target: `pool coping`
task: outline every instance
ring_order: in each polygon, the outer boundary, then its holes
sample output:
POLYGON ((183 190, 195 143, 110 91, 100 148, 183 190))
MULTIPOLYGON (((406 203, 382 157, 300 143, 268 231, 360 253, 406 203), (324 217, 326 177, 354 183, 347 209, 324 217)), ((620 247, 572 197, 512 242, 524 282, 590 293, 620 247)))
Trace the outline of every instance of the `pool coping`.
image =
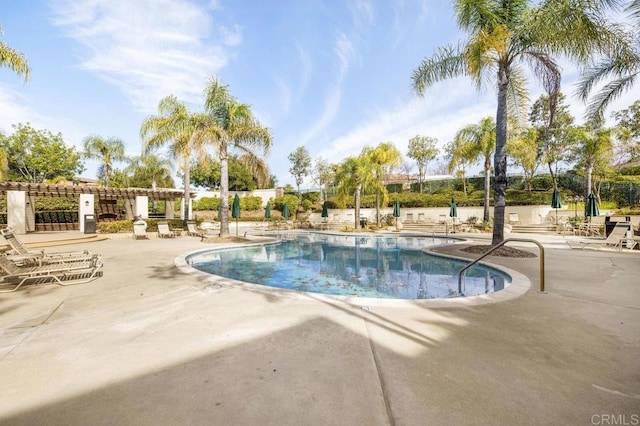
MULTIPOLYGON (((228 278, 201 271, 190 265, 185 259, 199 253, 246 247, 253 247, 279 243, 279 241, 269 237, 268 241, 263 240, 245 244, 231 243, 211 248, 194 250, 176 257, 174 261, 175 266, 183 273, 199 277, 205 281, 205 288, 222 288, 228 286, 238 286, 249 288, 253 291, 273 295, 284 298, 321 300, 329 303, 340 302, 366 309, 377 307, 400 307, 418 306, 430 308, 451 308, 477 306, 508 301, 522 296, 528 292, 531 287, 531 281, 526 275, 508 267, 483 261, 477 263, 493 268, 511 276, 511 284, 502 290, 484 295, 451 298, 413 299, 373 298, 366 297, 333 295, 278 288, 228 278)), ((470 262, 469 258, 436 252, 428 248, 424 248, 420 251, 435 256, 470 262)), ((394 235, 405 236, 418 236, 414 233, 400 234, 394 235)), ((469 241, 459 237, 460 242, 455 244, 461 244, 469 241)), ((335 235, 350 235, 339 233, 335 235)))

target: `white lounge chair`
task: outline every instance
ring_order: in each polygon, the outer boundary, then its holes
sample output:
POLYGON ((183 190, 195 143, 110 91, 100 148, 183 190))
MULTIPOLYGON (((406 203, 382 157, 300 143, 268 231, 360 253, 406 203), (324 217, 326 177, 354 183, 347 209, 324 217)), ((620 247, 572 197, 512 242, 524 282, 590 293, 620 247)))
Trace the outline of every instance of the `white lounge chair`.
POLYGON ((17 290, 28 281, 34 281, 35 283, 50 282, 55 282, 60 285, 69 285, 89 282, 98 276, 98 272, 102 265, 100 255, 94 255, 92 258, 81 262, 54 263, 37 266, 18 266, 6 256, 0 256, 0 270, 2 274, 2 281, 0 281, 0 288, 7 286, 14 286, 10 289, 0 289, 0 293, 12 292, 17 290))
POLYGON ((12 249, 7 255, 9 259, 18 264, 36 264, 40 265, 50 263, 83 261, 93 257, 93 253, 89 251, 76 251, 50 252, 46 253, 42 250, 29 250, 15 235, 12 229, 8 227, 0 230, 0 232, 12 249))
POLYGON ((168 222, 158 222, 157 225, 158 229, 157 233, 158 237, 163 238, 175 238, 177 234, 169 229, 169 227, 168 222))
POLYGON ((629 232, 630 227, 629 223, 623 222, 617 222, 615 226, 605 240, 599 239, 576 241, 577 246, 572 245, 570 241, 566 240, 567 244, 572 248, 578 248, 583 249, 592 246, 597 246, 597 249, 608 246, 619 247, 627 236, 627 232, 629 232))

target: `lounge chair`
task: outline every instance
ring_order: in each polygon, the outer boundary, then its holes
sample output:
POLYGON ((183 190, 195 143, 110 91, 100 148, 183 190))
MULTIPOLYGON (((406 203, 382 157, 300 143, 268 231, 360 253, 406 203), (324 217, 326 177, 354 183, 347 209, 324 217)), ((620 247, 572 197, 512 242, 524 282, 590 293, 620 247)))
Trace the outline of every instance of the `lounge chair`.
POLYGON ((157 233, 158 237, 163 238, 174 238, 176 237, 176 233, 170 230, 169 227, 168 222, 158 222, 157 225, 158 229, 157 233))
POLYGON ((80 262, 54 263, 37 266, 18 266, 7 257, 0 255, 0 270, 2 274, 2 281, 0 281, 0 287, 9 286, 14 286, 9 290, 1 289, 0 293, 12 292, 17 290, 28 281, 32 280, 37 283, 48 282, 55 282, 60 285, 64 286, 89 282, 98 276, 98 272, 102 265, 100 255, 95 255, 90 259, 80 262))
POLYGON ((203 232, 198 230, 195 222, 193 222, 189 221, 188 223, 187 221, 187 235, 190 236, 203 237, 204 233, 203 232))
POLYGON ((630 229, 630 224, 625 222, 617 222, 615 226, 607 238, 603 240, 599 239, 576 241, 579 246, 573 246, 567 239, 566 241, 568 245, 572 248, 578 248, 582 249, 587 248, 590 246, 597 246, 598 249, 604 247, 608 246, 619 247, 622 243, 623 240, 627 237, 627 233, 630 229))
POLYGON ((12 229, 8 227, 0 230, 0 232, 11 248, 11 252, 7 253, 8 258, 18 264, 38 264, 40 265, 50 263, 66 262, 83 261, 91 258, 93 254, 87 250, 81 251, 50 252, 46 253, 42 250, 29 250, 15 235, 12 229))

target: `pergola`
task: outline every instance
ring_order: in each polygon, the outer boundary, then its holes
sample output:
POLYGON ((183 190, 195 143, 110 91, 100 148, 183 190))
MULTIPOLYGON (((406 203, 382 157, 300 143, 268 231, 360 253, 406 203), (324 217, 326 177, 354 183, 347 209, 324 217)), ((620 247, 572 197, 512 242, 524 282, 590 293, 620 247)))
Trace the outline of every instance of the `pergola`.
MULTIPOLYGON (((7 195, 7 224, 13 228, 16 233, 23 233, 35 230, 35 197, 54 197, 79 198, 79 218, 95 214, 95 197, 100 205, 100 200, 108 200, 112 201, 125 200, 126 217, 132 220, 134 216, 148 217, 148 201, 166 201, 165 218, 174 218, 173 201, 184 198, 184 191, 177 189, 119 188, 108 188, 92 185, 51 184, 20 182, 0 182, 0 193, 7 195)), ((80 218, 80 230, 84 232, 84 222, 80 218)), ((192 192, 189 198, 194 198, 196 194, 192 192)))

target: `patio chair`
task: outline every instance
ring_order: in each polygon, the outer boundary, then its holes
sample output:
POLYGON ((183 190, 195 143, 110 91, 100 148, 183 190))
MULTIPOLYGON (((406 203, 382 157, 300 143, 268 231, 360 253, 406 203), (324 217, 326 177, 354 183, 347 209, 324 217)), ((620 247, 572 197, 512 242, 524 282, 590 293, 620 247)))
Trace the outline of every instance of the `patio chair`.
POLYGON ((407 213, 406 218, 404 222, 406 224, 413 224, 414 222, 414 220, 413 213, 407 213))
POLYGON ((193 222, 189 221, 188 223, 187 221, 187 235, 190 236, 203 237, 204 233, 198 230, 195 222, 193 222))
POLYGON ((623 222, 618 222, 613 229, 607 238, 603 240, 599 239, 587 240, 579 241, 575 242, 581 246, 574 246, 567 240, 566 241, 568 245, 572 248, 578 248, 582 249, 587 248, 590 246, 597 246, 598 249, 604 247, 608 246, 619 247, 622 243, 623 240, 627 237, 627 233, 630 229, 629 223, 623 222))
POLYGON ((176 237, 176 233, 170 230, 169 227, 168 222, 158 222, 157 225, 158 230, 157 233, 158 237, 163 238, 174 238, 176 237))
POLYGON ((5 254, 14 262, 20 264, 29 264, 31 263, 40 264, 76 261, 82 261, 92 257, 94 255, 89 251, 75 251, 53 252, 45 253, 44 250, 29 250, 15 235, 12 228, 8 227, 0 230, 0 232, 11 248, 10 252, 5 254))
POLYGON ((0 289, 0 293, 12 292, 17 290, 28 281, 33 281, 37 284, 45 282, 55 282, 59 285, 63 286, 84 283, 88 282, 99 276, 98 272, 102 265, 100 255, 93 255, 92 258, 81 262, 54 263, 37 266, 18 266, 6 256, 0 256, 0 271, 2 275, 2 281, 0 281, 0 287, 9 286, 14 286, 10 289, 0 289))

